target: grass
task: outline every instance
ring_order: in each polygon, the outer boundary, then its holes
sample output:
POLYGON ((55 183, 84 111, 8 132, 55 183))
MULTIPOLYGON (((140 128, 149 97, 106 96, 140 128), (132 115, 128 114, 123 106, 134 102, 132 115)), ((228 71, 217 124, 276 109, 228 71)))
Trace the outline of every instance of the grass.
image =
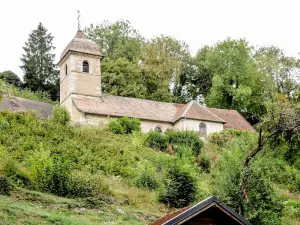
POLYGON ((157 215, 138 210, 136 207, 125 205, 119 202, 110 203, 103 199, 75 199, 61 198, 53 195, 21 189, 18 189, 9 196, 0 195, 0 217, 1 225, 16 224, 62 224, 66 225, 93 224, 146 224, 158 217, 157 215))

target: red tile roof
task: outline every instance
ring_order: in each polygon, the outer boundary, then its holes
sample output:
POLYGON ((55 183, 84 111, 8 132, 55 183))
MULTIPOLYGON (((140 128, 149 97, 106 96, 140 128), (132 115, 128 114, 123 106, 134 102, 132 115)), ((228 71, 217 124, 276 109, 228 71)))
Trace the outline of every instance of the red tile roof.
POLYGON ((170 219, 175 217, 188 209, 192 207, 193 206, 187 206, 187 207, 180 209, 170 213, 170 214, 167 215, 160 218, 149 224, 150 225, 161 225, 170 220, 170 219))
POLYGON ((181 104, 161 102, 149 100, 117 96, 109 95, 103 95, 100 97, 77 95, 72 98, 75 105, 80 111, 87 113, 120 117, 125 116, 147 120, 161 121, 166 122, 174 123, 181 118, 185 118, 206 121, 211 121, 225 124, 224 128, 231 128, 239 130, 256 131, 237 111, 233 110, 206 108, 193 101, 187 104, 181 104))
POLYGON ((253 132, 257 132, 256 131, 252 125, 238 112, 235 110, 222 109, 212 108, 207 108, 207 110, 208 110, 216 115, 226 121, 225 125, 224 123, 224 128, 229 128, 237 130, 241 130, 253 132))

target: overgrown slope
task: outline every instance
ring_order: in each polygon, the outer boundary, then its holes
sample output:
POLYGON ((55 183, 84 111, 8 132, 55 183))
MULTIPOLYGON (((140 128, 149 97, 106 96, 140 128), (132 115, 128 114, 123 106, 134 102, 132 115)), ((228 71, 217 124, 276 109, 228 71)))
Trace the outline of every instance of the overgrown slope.
MULTIPOLYGON (((76 126, 65 126, 51 120, 47 121, 40 121, 32 114, 14 114, 7 112, 0 112, 0 177, 6 177, 13 186, 10 196, 0 195, 0 216, 1 224, 66 224, 147 224, 172 210, 161 202, 176 203, 179 207, 190 202, 176 201, 182 197, 172 182, 172 170, 196 183, 185 184, 192 192, 196 187, 192 202, 197 202, 213 194, 218 196, 228 204, 235 208, 235 198, 238 185, 238 175, 243 156, 254 146, 255 134, 229 132, 211 137, 204 147, 197 145, 197 151, 186 144, 174 144, 172 148, 165 149, 166 137, 151 133, 152 140, 161 141, 165 147, 160 150, 146 147, 150 136, 135 132, 131 134, 114 134, 109 131, 95 128, 76 126)), ((280 207, 278 213, 271 214, 266 211, 270 206, 269 201, 264 201, 261 196, 251 195, 260 204, 249 210, 246 216, 250 219, 258 220, 255 209, 267 218, 274 217, 284 220, 283 224, 299 224, 300 208, 297 183, 295 179, 298 172, 297 168, 289 165, 278 155, 265 154, 255 161, 253 168, 254 174, 263 174, 264 179, 253 179, 254 183, 266 188, 262 190, 266 197, 272 199, 271 203, 279 203, 280 207), (272 161, 267 158, 277 159, 272 161)), ((169 137, 179 140, 180 136, 173 132, 169 137)), ((265 221, 260 224, 270 224, 265 221)), ((255 187, 253 193, 258 191, 255 187)))

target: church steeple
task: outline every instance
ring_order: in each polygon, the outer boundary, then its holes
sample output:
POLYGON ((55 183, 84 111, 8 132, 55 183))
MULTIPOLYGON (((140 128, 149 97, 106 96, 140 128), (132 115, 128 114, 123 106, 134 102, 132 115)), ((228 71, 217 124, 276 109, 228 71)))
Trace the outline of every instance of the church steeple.
POLYGON ((74 37, 64 50, 61 55, 59 63, 60 69, 60 100, 61 104, 67 100, 72 94, 80 95, 97 96, 101 96, 101 70, 100 65, 102 57, 98 45, 93 41, 87 38, 83 31, 79 29, 74 37))

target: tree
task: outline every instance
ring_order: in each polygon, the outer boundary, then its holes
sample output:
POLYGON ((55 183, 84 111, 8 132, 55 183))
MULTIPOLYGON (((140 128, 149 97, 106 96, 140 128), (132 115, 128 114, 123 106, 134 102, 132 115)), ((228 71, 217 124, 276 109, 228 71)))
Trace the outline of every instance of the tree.
POLYGON ((161 36, 152 39, 146 43, 143 49, 142 48, 141 64, 143 71, 143 76, 148 92, 148 97, 151 99, 161 101, 182 101, 181 97, 184 95, 186 80, 186 75, 189 71, 188 69, 191 62, 191 56, 187 45, 183 42, 179 41, 174 38, 166 36, 161 36))
POLYGON ((296 92, 299 87, 300 81, 300 60, 294 57, 286 56, 282 49, 272 46, 258 48, 254 56, 256 64, 258 68, 264 75, 264 80, 269 80, 269 85, 265 85, 266 91, 270 98, 274 101, 274 96, 278 93, 282 94, 291 100, 296 98, 296 92))
POLYGON ((55 56, 52 52, 55 48, 52 43, 53 37, 40 22, 37 29, 32 31, 29 36, 28 40, 23 48, 24 52, 25 52, 22 56, 21 60, 23 64, 21 68, 24 72, 24 87, 29 89, 33 91, 43 91, 50 92, 52 100, 57 100, 59 91, 58 72, 57 67, 54 63, 55 56))
POLYGON ((22 81, 20 79, 14 72, 10 71, 2 71, 4 72, 0 72, 0 79, 4 81, 9 84, 13 84, 16 87, 21 87, 22 85, 22 81))
POLYGON ((246 204, 246 208, 249 199, 248 192, 249 188, 248 184, 250 167, 250 163, 264 148, 268 144, 276 143, 287 135, 293 136, 294 135, 299 135, 300 129, 300 108, 296 105, 287 103, 277 102, 271 105, 268 109, 268 112, 265 116, 262 123, 259 124, 258 129, 259 136, 256 146, 244 160, 242 181, 240 187, 241 192, 241 196, 243 200, 240 204, 240 212, 242 215, 246 204))
POLYGON ((237 40, 227 39, 224 42, 218 42, 214 47, 204 49, 199 53, 198 57, 200 57, 200 68, 205 69, 206 75, 202 75, 205 77, 208 87, 210 84, 210 79, 212 79, 211 87, 206 97, 205 101, 208 106, 212 107, 230 109, 235 109, 241 113, 247 119, 253 123, 257 122, 262 114, 263 115, 265 111, 263 89, 261 78, 261 74, 257 69, 251 53, 251 48, 245 40, 241 39, 237 40))
POLYGON ((138 60, 140 55, 141 48, 143 44, 144 40, 137 30, 132 27, 129 21, 121 20, 117 20, 119 21, 113 22, 105 21, 100 24, 95 25, 91 24, 90 27, 86 28, 85 31, 87 34, 88 38, 96 42, 101 50, 103 55, 110 60, 115 60, 119 58, 124 58, 132 62, 138 60))
POLYGON ((138 98, 147 98, 147 90, 142 79, 140 66, 136 63, 132 63, 124 58, 119 58, 115 60, 107 60, 102 66, 102 90, 106 93, 121 96, 133 97, 138 98))
POLYGON ((206 97, 208 94, 212 85, 212 77, 213 75, 211 70, 207 67, 205 63, 207 59, 207 55, 210 51, 210 47, 209 46, 205 46, 199 50, 196 55, 194 59, 194 61, 195 71, 189 74, 188 78, 188 91, 193 99, 195 100, 199 98, 200 97, 206 97))

